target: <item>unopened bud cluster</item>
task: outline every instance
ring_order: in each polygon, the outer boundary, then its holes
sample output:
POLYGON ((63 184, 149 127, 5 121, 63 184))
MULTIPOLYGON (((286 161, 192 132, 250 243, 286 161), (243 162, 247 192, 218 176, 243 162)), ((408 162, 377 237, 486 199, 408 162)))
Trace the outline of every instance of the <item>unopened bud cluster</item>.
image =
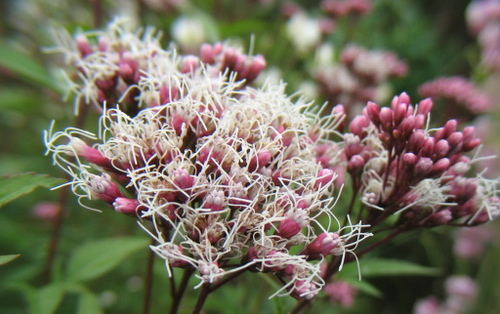
POLYGON ((404 93, 393 98, 391 106, 381 108, 370 101, 361 114, 354 118, 349 127, 350 133, 346 134, 344 152, 347 162, 347 169, 353 180, 354 188, 363 193, 362 200, 371 210, 367 222, 373 224, 380 223, 388 214, 404 212, 400 219, 408 228, 449 224, 476 224, 484 222, 498 214, 499 202, 497 195, 497 180, 487 180, 480 176, 469 178, 465 176, 474 161, 463 154, 474 149, 480 144, 480 140, 474 137, 474 128, 469 126, 459 131, 456 120, 450 120, 442 127, 432 131, 427 128, 428 116, 432 106, 432 99, 424 99, 415 106, 411 105, 409 96, 404 93))

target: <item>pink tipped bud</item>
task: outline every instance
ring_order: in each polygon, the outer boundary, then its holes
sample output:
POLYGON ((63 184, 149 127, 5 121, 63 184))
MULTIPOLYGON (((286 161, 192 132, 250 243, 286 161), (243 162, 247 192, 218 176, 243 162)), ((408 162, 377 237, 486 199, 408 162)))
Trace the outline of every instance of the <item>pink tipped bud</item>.
POLYGON ((361 171, 363 168, 365 164, 365 160, 359 155, 354 155, 349 161, 347 167, 348 171, 350 172, 354 172, 361 171))
POLYGON ((411 103, 410 97, 409 96, 406 92, 402 92, 399 97, 399 103, 402 104, 407 104, 407 105, 411 103))
POLYGON ((326 168, 324 168, 319 171, 317 175, 317 178, 314 185, 315 188, 318 189, 323 186, 326 186, 332 182, 335 178, 335 173, 332 169, 326 168))
POLYGON ((260 55, 256 55, 251 62, 247 75, 246 74, 247 83, 252 81, 266 68, 267 64, 265 59, 264 56, 260 55))
POLYGON ((457 121, 453 119, 447 121, 444 127, 436 131, 435 135, 434 133, 434 138, 436 138, 436 140, 439 140, 447 137, 454 132, 456 132, 457 122, 457 121))
POLYGON ((423 130, 417 130, 411 134, 408 141, 407 150, 413 152, 418 152, 421 148, 425 140, 426 136, 423 130))
POLYGON ((421 100, 418 105, 417 113, 425 116, 426 115, 431 111, 433 106, 433 102, 431 98, 428 98, 421 100))
POLYGON ((464 152, 470 151, 476 148, 481 142, 481 140, 479 139, 473 139, 467 142, 464 142, 462 148, 464 152))
POLYGON ((433 166, 432 165, 431 173, 434 175, 442 174, 445 171, 450 167, 450 160, 447 158, 442 158, 435 162, 433 166))
POLYGON ((402 157, 403 162, 407 165, 410 166, 415 166, 418 161, 418 158, 415 154, 411 153, 405 153, 402 157))
MULTIPOLYGON (((82 157, 89 162, 102 167, 106 168, 111 167, 111 162, 108 158, 104 157, 100 151, 87 145, 84 141, 76 137, 72 137, 68 145, 74 149, 77 155, 82 157)), ((73 155, 73 152, 67 152, 71 155, 73 155)))
POLYGON ((415 166, 415 168, 414 172, 416 176, 424 176, 428 174, 432 169, 433 165, 432 159, 425 157, 422 158, 421 157, 415 166))
POLYGON ((475 128, 472 126, 468 126, 464 128, 462 132, 464 141, 468 141, 472 139, 475 131, 475 128))
POLYGON ((140 204, 136 199, 131 199, 123 197, 117 197, 112 204, 115 211, 119 213, 130 215, 135 215, 137 214, 137 210, 140 204))
POLYGON ((463 140, 463 134, 460 132, 453 132, 448 136, 447 140, 451 147, 454 147, 461 143, 463 140))
POLYGON ((421 114, 417 114, 416 116, 415 114, 415 129, 422 129, 425 124, 426 118, 425 116, 421 114))
POLYGON ((292 218, 287 218, 283 220, 282 220, 279 225, 278 227, 277 234, 282 237, 287 239, 292 237, 300 232, 301 228, 302 228, 299 222, 298 222, 292 218))
POLYGON ((399 125, 403 119, 407 116, 408 106, 406 103, 400 103, 402 104, 398 104, 393 110, 394 117, 394 121, 395 125, 399 125))
POLYGON ((333 255, 337 255, 342 254, 343 251, 341 247, 341 243, 342 243, 338 234, 333 232, 325 232, 327 233, 322 233, 307 246, 304 253, 307 254, 309 259, 318 259, 322 256, 333 255))
POLYGON ((202 62, 209 64, 213 64, 215 61, 215 51, 214 47, 210 44, 204 43, 206 44, 202 44, 200 48, 200 54, 202 62))
POLYGON ((225 197, 224 192, 219 190, 220 191, 213 191, 206 195, 205 197, 205 201, 203 205, 203 208, 209 209, 212 211, 219 211, 223 209, 225 204, 225 197))
POLYGON ((349 128, 350 132, 360 137, 360 138, 364 138, 366 136, 366 132, 364 132, 364 129, 369 126, 370 122, 370 121, 367 117, 362 115, 357 115, 351 122, 349 126, 349 128))
POLYGON ((194 177, 190 175, 186 169, 175 169, 173 172, 174 182, 177 187, 182 190, 188 189, 192 187, 194 183, 194 177))
POLYGON ((447 140, 443 139, 440 139, 434 146, 434 152, 433 152, 436 157, 437 158, 441 158, 445 156, 449 152, 450 146, 447 140))
POLYGON ((199 63, 199 58, 196 56, 190 55, 186 55, 188 56, 184 56, 182 60, 181 71, 183 73, 187 73, 192 72, 198 67, 199 63))
POLYGON ((75 39, 75 41, 77 48, 79 51, 82 57, 84 57, 93 53, 94 51, 89 42, 87 38, 83 35, 78 35, 75 39))
POLYGON ((427 223, 433 226, 444 225, 445 225, 453 219, 452 212, 448 209, 444 209, 430 216, 428 220, 427 219, 427 223))
POLYGON ((408 138, 412 133, 414 129, 415 125, 415 117, 411 115, 403 119, 401 123, 399 124, 398 129, 401 133, 401 137, 404 139, 408 138))
POLYGON ((101 176, 93 175, 88 182, 89 189, 91 198, 96 197, 102 200, 111 204, 115 201, 115 199, 119 197, 123 197, 122 193, 121 193, 119 188, 116 183, 112 181, 110 176, 107 174, 102 174, 101 176))
POLYGON ((381 124, 382 129, 388 131, 392 132, 393 128, 393 111, 389 108, 385 107, 380 110, 379 117, 381 124))
POLYGON ((255 171, 260 169, 264 167, 270 162, 272 158, 272 153, 268 150, 261 150, 263 151, 259 151, 256 155, 252 157, 249 163, 248 168, 249 171, 255 171))
POLYGON ((369 101, 366 106, 365 109, 366 109, 366 113, 369 118, 374 124, 378 126, 380 122, 379 117, 379 115, 380 109, 376 103, 372 102, 369 101))

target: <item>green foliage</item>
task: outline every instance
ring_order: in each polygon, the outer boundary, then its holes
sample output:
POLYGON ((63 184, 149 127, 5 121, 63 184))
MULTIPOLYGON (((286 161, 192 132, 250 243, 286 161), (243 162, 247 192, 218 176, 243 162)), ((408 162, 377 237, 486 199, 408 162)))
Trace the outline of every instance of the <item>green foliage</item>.
POLYGON ((66 276, 66 280, 71 281, 85 281, 97 278, 124 262, 131 253, 146 247, 148 243, 147 239, 141 238, 117 238, 115 239, 104 239, 87 243, 79 247, 73 254, 69 262, 66 276))
POLYGON ((0 40, 0 66, 5 67, 28 82, 37 85, 46 87, 54 91, 61 91, 61 89, 51 77, 44 67, 35 61, 33 57, 27 55, 15 48, 11 47, 8 43, 3 40, 0 40))
POLYGON ((50 188, 63 183, 65 180, 58 178, 54 178, 44 174, 23 173, 20 174, 4 176, 0 177, 0 207, 22 196, 32 192, 39 187, 50 188))
POLYGON ((22 255, 20 254, 12 254, 8 255, 0 255, 0 265, 3 265, 8 263, 20 257, 22 255))

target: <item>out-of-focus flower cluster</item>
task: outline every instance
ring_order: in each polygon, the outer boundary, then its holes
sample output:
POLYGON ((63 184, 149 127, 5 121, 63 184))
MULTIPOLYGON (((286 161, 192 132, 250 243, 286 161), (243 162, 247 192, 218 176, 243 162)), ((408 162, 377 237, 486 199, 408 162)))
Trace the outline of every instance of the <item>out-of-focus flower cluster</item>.
POLYGON ((415 305, 413 311, 414 314, 453 314, 468 313, 468 308, 474 301, 477 295, 477 287, 475 282, 470 278, 466 276, 452 276, 446 279, 445 284, 446 295, 447 297, 445 301, 441 302, 436 297, 432 296, 426 298, 418 301, 415 305))
MULTIPOLYGON (((479 90, 474 84, 465 78, 460 76, 454 76, 450 77, 442 77, 423 84, 419 88, 419 94, 423 97, 429 97, 435 100, 444 99, 446 104, 459 106, 465 109, 472 114, 480 114, 489 111, 493 106, 491 101, 487 95, 479 90)), ((446 109, 454 109, 452 108, 443 108, 446 109)))
POLYGON ((340 55, 340 63, 331 63, 332 57, 329 51, 327 46, 323 48, 328 50, 324 53, 320 51, 318 57, 317 67, 314 71, 314 76, 319 85, 320 91, 326 98, 330 104, 343 104, 348 112, 356 111, 355 107, 363 106, 367 101, 374 100, 379 98, 380 90, 389 78, 403 76, 407 73, 407 65, 392 52, 379 50, 368 50, 362 47, 352 44, 344 48, 340 55))
POLYGON ((448 224, 471 225, 482 223, 498 215, 500 203, 497 193, 498 180, 485 179, 480 174, 472 178, 466 176, 474 161, 463 154, 479 146, 480 140, 473 137, 474 127, 466 127, 461 131, 457 129, 457 120, 450 120, 441 128, 431 130, 427 129, 428 115, 433 105, 431 99, 424 99, 415 106, 411 105, 409 96, 404 93, 393 98, 390 107, 379 108, 375 103, 369 102, 362 114, 354 118, 349 127, 350 133, 345 134, 344 139, 345 144, 344 153, 347 163, 347 170, 352 178, 354 191, 361 192, 363 202, 369 210, 366 222, 373 226, 383 221, 391 214, 401 213, 397 226, 411 229, 418 227, 442 225, 448 224))
POLYGON ((115 211, 151 221, 154 228, 151 234, 158 244, 151 248, 172 267, 196 269, 201 284, 217 282, 226 275, 245 269, 275 274, 284 283, 277 295, 290 294, 298 298, 312 298, 325 283, 319 274, 320 261, 329 255, 343 256, 356 248, 357 244, 371 234, 362 232, 363 224, 349 225, 339 230, 333 207, 336 200, 334 186, 337 175, 329 166, 340 164, 341 150, 337 144, 328 139, 339 125, 342 114, 333 114, 321 119, 319 115, 302 113, 313 108, 299 99, 294 103, 284 92, 284 85, 267 85, 259 89, 247 85, 263 69, 265 62, 261 56, 250 57, 222 44, 202 45, 199 57, 177 55, 175 51, 162 49, 152 29, 143 35, 131 33, 115 22, 105 33, 100 33, 97 46, 93 46, 86 37, 77 36, 75 40, 65 37, 63 50, 69 62, 79 69, 80 80, 75 84, 76 100, 95 104, 103 110, 98 136, 72 127, 62 132, 47 132, 45 141, 55 163, 71 175, 74 180, 69 183, 84 205, 88 206, 86 199, 106 201, 115 211), (329 154, 318 154, 318 147, 326 146, 329 154), (116 108, 106 106, 117 102, 116 108))
POLYGON ((478 36, 478 40, 482 50, 482 62, 485 66, 487 68, 493 71, 500 71, 500 0, 481 0, 479 1, 474 1, 467 7, 466 15, 470 30, 473 34, 478 36))
POLYGON ((321 8, 327 13, 333 17, 336 18, 352 14, 353 15, 359 15, 368 14, 372 9, 372 4, 371 0, 322 0, 321 3, 321 8))

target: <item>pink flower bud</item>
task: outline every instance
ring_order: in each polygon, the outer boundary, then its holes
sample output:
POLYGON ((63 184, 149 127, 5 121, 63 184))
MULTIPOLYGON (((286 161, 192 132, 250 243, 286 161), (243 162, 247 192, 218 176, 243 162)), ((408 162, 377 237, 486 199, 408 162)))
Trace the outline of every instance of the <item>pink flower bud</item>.
POLYGON ((389 108, 385 107, 380 110, 379 117, 381 124, 382 129, 387 131, 391 131, 392 133, 393 127, 393 111, 389 108))
POLYGON ((473 139, 471 140, 463 143, 463 144, 462 148, 464 152, 467 152, 472 150, 476 148, 481 142, 481 140, 479 139, 473 139))
POLYGON ((248 170, 253 172, 254 171, 261 169, 261 168, 266 166, 271 160, 272 159, 272 155, 270 151, 268 150, 261 150, 263 151, 259 151, 256 155, 252 157, 250 161, 249 160, 248 170))
POLYGON ((326 168, 324 168, 319 171, 317 175, 317 178, 314 185, 315 188, 318 189, 323 186, 325 186, 331 183, 335 178, 335 173, 332 169, 326 168))
POLYGON ((407 165, 410 166, 415 166, 418 160, 418 158, 415 154, 411 153, 405 153, 402 157, 403 162, 407 165))
POLYGON ((119 213, 130 215, 135 215, 137 214, 137 210, 140 204, 136 199, 131 199, 123 197, 117 197, 114 201, 112 205, 115 211, 119 213))
POLYGON ((223 209, 225 204, 225 196, 223 191, 213 191, 208 194, 205 197, 203 208, 209 209, 212 211, 219 211, 223 209))
POLYGON ((187 73, 192 72, 198 67, 199 63, 199 58, 196 56, 190 55, 186 55, 188 56, 184 56, 182 61, 181 70, 182 73, 187 73))
POLYGON ((432 175, 436 175, 441 174, 449 168, 450 164, 450 160, 447 158, 441 158, 437 162, 436 161, 432 167, 431 172, 432 175))
POLYGON ((422 114, 419 114, 415 115, 415 129, 422 129, 425 124, 426 118, 427 117, 422 114))
POLYGON ((431 159, 426 157, 422 157, 424 158, 420 158, 415 167, 414 174, 419 177, 427 175, 432 169, 433 165, 433 163, 431 159))
POLYGON ((266 68, 267 64, 265 59, 264 56, 260 55, 256 55, 251 62, 247 75, 246 74, 247 83, 251 82, 266 68))
POLYGON ((425 98, 419 102, 417 112, 419 114, 426 115, 432 110, 433 104, 432 99, 430 98, 425 98))
POLYGON ((395 125, 399 125, 403 119, 407 116, 408 105, 405 103, 400 103, 393 109, 394 119, 394 123, 395 125))
POLYGON ((407 146, 407 150, 411 152, 418 152, 421 148, 425 140, 426 136, 423 130, 416 130, 410 135, 407 146))
POLYGON ((399 124, 398 129, 401 133, 401 138, 404 139, 408 138, 412 133, 414 129, 415 125, 415 117, 411 115, 403 119, 401 123, 399 124))
POLYGON ((435 157, 437 158, 441 158, 447 155, 447 154, 449 150, 450 146, 447 140, 443 139, 442 139, 435 143, 434 148, 433 155, 437 156, 435 157))
POLYGON ((452 220, 452 212, 448 209, 444 209, 430 216, 426 223, 432 226, 446 225, 446 224, 452 220))
POLYGON ((213 64, 215 61, 215 50, 213 46, 211 44, 205 43, 206 44, 202 44, 200 48, 200 55, 202 62, 209 64, 213 64))
POLYGON ((288 239, 299 233, 302 227, 301 226, 295 219, 291 218, 287 218, 283 220, 282 220, 279 225, 277 231, 277 235, 278 235, 284 238, 288 239))
POLYGON ((369 118, 368 117, 361 115, 357 115, 351 122, 349 126, 349 128, 350 132, 360 137, 360 138, 364 138, 366 136, 366 132, 364 132, 364 129, 369 126, 370 122, 369 118))
POLYGON ((79 51, 82 57, 86 57, 88 55, 93 53, 94 51, 89 42, 87 38, 83 35, 78 35, 75 39, 75 41, 77 48, 79 51))
POLYGON ((108 174, 104 174, 100 176, 94 175, 89 179, 88 184, 90 190, 91 196, 96 196, 100 199, 111 204, 114 202, 117 197, 123 197, 122 193, 121 193, 119 188, 116 183, 112 181, 110 176, 108 174))
POLYGON ((352 156, 348 163, 348 164, 347 168, 349 172, 354 172, 361 171, 365 164, 365 160, 359 155, 355 155, 353 156, 352 156))
POLYGON ((176 169, 173 171, 173 175, 174 179, 173 178, 174 183, 179 189, 184 190, 188 189, 192 187, 194 183, 194 177, 190 175, 186 169, 176 169))
POLYGON ((366 106, 365 109, 366 109, 366 113, 370 120, 377 126, 380 124, 379 115, 380 109, 376 103, 372 102, 369 101, 366 106))
POLYGON ((456 146, 463 141, 463 134, 460 132, 452 132, 447 138, 447 140, 451 147, 455 147, 456 146))
POLYGON ((308 255, 308 259, 318 259, 322 256, 326 256, 332 254, 337 255, 342 253, 341 242, 339 235, 337 233, 329 232, 325 232, 327 233, 322 233, 307 246, 304 251, 304 254, 308 255))

